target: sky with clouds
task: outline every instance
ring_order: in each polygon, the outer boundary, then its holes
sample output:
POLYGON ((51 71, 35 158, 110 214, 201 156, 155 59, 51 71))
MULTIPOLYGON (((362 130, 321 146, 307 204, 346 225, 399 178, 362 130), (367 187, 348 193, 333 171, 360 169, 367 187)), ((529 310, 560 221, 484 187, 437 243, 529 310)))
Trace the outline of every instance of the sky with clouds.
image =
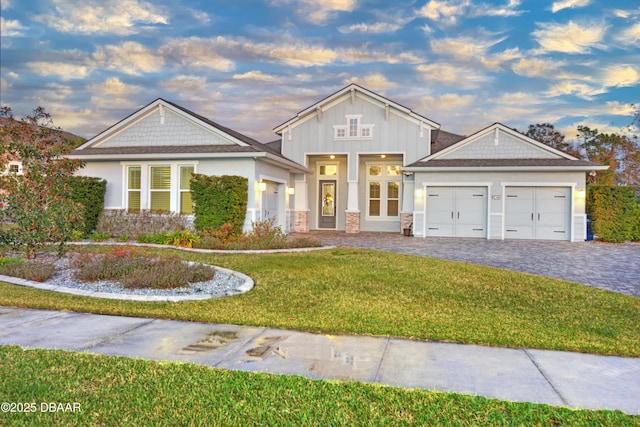
POLYGON ((52 114, 55 124, 74 134, 91 137, 161 96, 221 124, 265 142, 277 138, 271 129, 353 81, 441 124, 443 130, 468 135, 497 121, 524 131, 532 123, 551 122, 571 140, 580 124, 615 133, 631 122, 632 104, 640 105, 640 7, 635 0, 395 0, 152 0, 1 0, 0 104, 10 106, 18 117, 41 105, 52 114))

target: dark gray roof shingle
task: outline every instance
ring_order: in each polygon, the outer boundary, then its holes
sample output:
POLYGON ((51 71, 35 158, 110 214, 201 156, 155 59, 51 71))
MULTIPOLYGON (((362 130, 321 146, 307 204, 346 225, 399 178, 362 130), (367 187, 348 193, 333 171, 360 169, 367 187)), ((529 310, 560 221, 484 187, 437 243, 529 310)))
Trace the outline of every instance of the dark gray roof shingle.
POLYGON ((534 167, 589 167, 600 166, 597 164, 582 160, 574 160, 559 158, 543 158, 535 159, 527 158, 525 159, 435 159, 427 161, 419 161, 407 166, 411 167, 438 168, 445 167, 534 167))
MULTIPOLYGON (((96 148, 87 148, 80 150, 74 150, 69 154, 74 155, 120 155, 153 154, 182 153, 206 154, 215 153, 260 152, 272 154, 284 160, 291 162, 291 160, 283 156, 280 151, 266 144, 261 143, 256 140, 224 126, 179 105, 161 98, 159 98, 148 105, 160 100, 225 133, 249 145, 248 146, 230 145, 205 145, 183 146, 148 146, 126 147, 96 148)), ((116 123, 112 128, 118 125, 116 123)))
POLYGON ((122 147, 90 148, 79 150, 74 150, 69 154, 76 155, 126 155, 145 154, 190 153, 197 154, 220 153, 251 152, 261 152, 257 148, 250 146, 243 146, 235 145, 212 145, 176 146, 144 146, 122 147))
POLYGON ((441 130, 433 130, 432 133, 432 137, 431 154, 434 154, 466 138, 465 136, 455 134, 441 130))

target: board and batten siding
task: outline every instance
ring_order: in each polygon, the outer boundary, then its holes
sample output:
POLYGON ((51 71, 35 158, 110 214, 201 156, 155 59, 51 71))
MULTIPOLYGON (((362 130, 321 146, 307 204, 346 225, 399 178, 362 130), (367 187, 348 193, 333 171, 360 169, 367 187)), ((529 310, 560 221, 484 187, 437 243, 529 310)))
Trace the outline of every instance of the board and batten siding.
POLYGON ((357 155, 369 153, 405 154, 404 160, 406 165, 429 155, 431 128, 425 123, 420 137, 420 125, 402 117, 404 113, 394 112, 392 107, 387 121, 385 108, 372 101, 367 100, 358 92, 353 103, 350 95, 346 95, 337 103, 321 113, 321 119, 315 111, 291 128, 291 136, 285 128, 282 137, 282 155, 301 164, 306 164, 308 154, 350 154, 350 179, 356 181, 357 155), (373 124, 372 139, 334 139, 334 125, 347 125, 347 115, 361 115, 361 124, 373 124))

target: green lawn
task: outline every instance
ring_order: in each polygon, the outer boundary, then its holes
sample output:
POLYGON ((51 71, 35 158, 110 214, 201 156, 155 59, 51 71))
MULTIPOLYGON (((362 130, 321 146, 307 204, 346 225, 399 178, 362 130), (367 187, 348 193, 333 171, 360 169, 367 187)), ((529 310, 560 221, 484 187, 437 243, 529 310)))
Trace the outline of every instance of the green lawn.
MULTIPOLYGON (((245 255, 207 255, 171 250, 144 249, 138 248, 139 252, 177 255, 186 259, 206 262, 240 271, 253 277, 256 287, 245 295, 201 302, 165 303, 145 303, 96 299, 44 291, 0 283, 0 305, 221 323, 252 325, 322 332, 405 337, 500 346, 566 350, 640 357, 640 298, 613 293, 563 281, 491 268, 419 257, 356 249, 338 249, 304 253, 245 255)), ((76 250, 108 251, 106 247, 84 248, 76 250)))
POLYGON ((326 381, 314 381, 296 376, 283 376, 220 370, 198 365, 160 362, 57 351, 29 350, 9 346, 0 348, 0 401, 34 404, 37 411, 31 413, 1 413, 0 425, 67 426, 131 426, 135 425, 188 426, 267 425, 271 426, 410 425, 440 425, 463 426, 480 425, 503 426, 517 425, 546 426, 558 425, 577 426, 637 426, 640 419, 615 411, 574 410, 537 404, 508 402, 457 394, 405 389, 362 383, 326 381), (42 402, 66 404, 80 411, 62 413, 41 412, 42 402))

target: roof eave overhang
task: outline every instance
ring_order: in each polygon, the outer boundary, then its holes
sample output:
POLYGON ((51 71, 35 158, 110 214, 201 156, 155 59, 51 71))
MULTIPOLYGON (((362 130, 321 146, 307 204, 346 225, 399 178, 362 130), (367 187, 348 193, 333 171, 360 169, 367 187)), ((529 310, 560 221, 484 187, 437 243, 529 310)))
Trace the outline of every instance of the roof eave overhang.
POLYGON ((186 159, 231 158, 254 158, 265 157, 268 153, 260 152, 239 152, 217 153, 202 153, 194 152, 192 153, 167 153, 145 154, 70 154, 65 157, 74 159, 103 161, 110 160, 130 160, 134 159, 147 160, 173 160, 186 159))
POLYGON ((440 124, 416 113, 412 110, 404 106, 379 95, 355 84, 350 84, 341 90, 297 113, 294 117, 279 125, 273 129, 276 134, 281 135, 288 127, 296 125, 295 123, 317 112, 318 108, 324 111, 324 106, 331 105, 336 100, 352 92, 359 92, 375 100, 382 106, 388 106, 410 117, 417 122, 422 123, 434 129, 440 129, 440 124))
POLYGON ((206 159, 230 159, 234 158, 251 159, 262 159, 267 162, 285 168, 294 173, 308 173, 312 170, 290 160, 279 157, 269 153, 261 152, 240 152, 218 153, 199 153, 169 153, 147 154, 92 154, 94 155, 70 154, 65 157, 74 159, 94 161, 118 161, 141 160, 155 161, 159 160, 206 159))
POLYGON ((117 135, 139 120, 141 120, 153 113, 160 105, 165 108, 212 133, 227 139, 240 146, 251 146, 247 142, 243 141, 232 135, 217 127, 182 109, 175 106, 162 98, 158 98, 140 109, 91 138, 77 148, 77 150, 98 146, 117 135))
POLYGON ((263 158, 265 162, 277 165, 278 166, 285 166, 290 172, 295 173, 310 173, 312 170, 301 165, 293 161, 279 157, 269 153, 263 153, 266 154, 263 158))
POLYGON ((607 166, 486 166, 484 167, 405 167, 401 169, 406 172, 461 172, 465 171, 470 172, 493 172, 497 171, 504 172, 520 172, 524 171, 545 172, 560 172, 564 171, 575 172, 588 172, 596 170, 606 170, 610 168, 607 166))

